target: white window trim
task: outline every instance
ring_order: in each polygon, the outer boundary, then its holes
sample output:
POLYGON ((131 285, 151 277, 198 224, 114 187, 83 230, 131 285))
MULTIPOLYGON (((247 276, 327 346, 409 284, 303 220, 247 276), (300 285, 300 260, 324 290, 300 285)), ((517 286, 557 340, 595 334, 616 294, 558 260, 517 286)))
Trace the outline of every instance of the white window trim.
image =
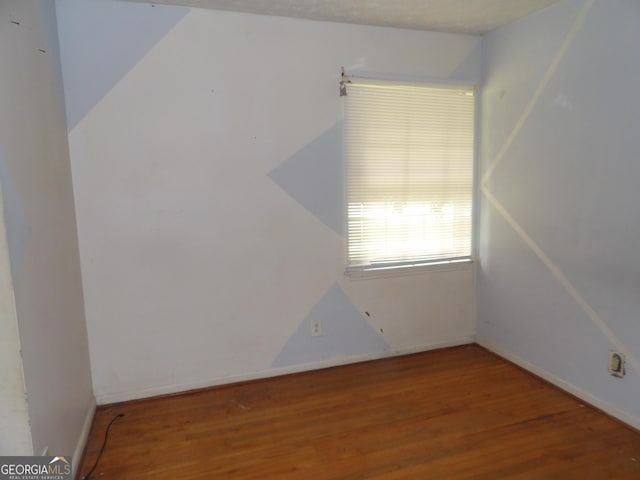
MULTIPOLYGON (((377 83, 384 84, 395 83, 400 85, 430 87, 435 88, 461 90, 469 90, 474 92, 473 152, 472 157, 472 182, 470 251, 469 256, 450 259, 438 259, 402 264, 397 264, 356 267, 349 267, 348 215, 347 184, 347 162, 345 157, 343 174, 345 179, 343 196, 345 200, 344 209, 344 230, 345 234, 344 253, 345 277, 354 280, 411 275, 421 275, 436 272, 471 269, 477 258, 478 188, 477 182, 478 176, 478 127, 479 123, 478 96, 479 84, 455 81, 447 82, 439 82, 416 80, 406 80, 393 77, 386 78, 354 77, 346 77, 351 84, 352 79, 369 83, 377 83)), ((345 148, 343 143, 343 156, 345 153, 345 148)))

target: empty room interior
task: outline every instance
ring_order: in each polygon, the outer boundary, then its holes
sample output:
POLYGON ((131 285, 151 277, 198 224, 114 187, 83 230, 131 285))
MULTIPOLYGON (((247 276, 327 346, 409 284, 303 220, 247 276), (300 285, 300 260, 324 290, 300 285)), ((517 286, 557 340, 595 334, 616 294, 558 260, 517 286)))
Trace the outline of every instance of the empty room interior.
POLYGON ((0 456, 70 456, 75 479, 206 478, 377 479, 640 478, 640 257, 635 249, 640 243, 640 95, 640 2, 636 0, 159 0, 4 0, 0 2, 0 366, 0 456))

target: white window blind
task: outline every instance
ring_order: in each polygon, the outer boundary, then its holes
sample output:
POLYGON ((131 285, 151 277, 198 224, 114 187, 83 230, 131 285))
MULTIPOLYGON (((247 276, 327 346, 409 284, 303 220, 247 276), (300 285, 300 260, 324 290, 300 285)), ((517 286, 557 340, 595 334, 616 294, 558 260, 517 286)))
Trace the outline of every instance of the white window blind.
POLYGON ((348 246, 348 270, 361 270, 465 259, 471 256, 473 188, 474 116, 473 89, 453 88, 354 79, 347 87, 348 95, 345 99, 344 147, 345 151, 348 246))

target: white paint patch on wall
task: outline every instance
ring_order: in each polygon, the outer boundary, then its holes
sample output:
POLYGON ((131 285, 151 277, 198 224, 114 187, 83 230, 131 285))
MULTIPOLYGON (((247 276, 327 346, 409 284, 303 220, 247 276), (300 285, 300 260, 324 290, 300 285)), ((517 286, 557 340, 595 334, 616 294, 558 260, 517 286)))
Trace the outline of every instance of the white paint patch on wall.
MULTIPOLYGON (((370 307, 377 315, 366 318, 396 353, 465 338, 467 342, 473 335, 473 265, 454 272, 432 271, 399 279, 381 278, 352 281, 344 279, 344 238, 269 178, 270 173, 342 120, 342 104, 337 92, 340 65, 352 73, 362 71, 413 78, 447 79, 478 45, 477 37, 325 23, 192 9, 70 132, 71 150, 94 384, 99 403, 277 373, 271 364, 321 297, 338 282, 362 314, 370 307)), ((127 16, 128 5, 122 2, 122 16, 127 16)), ((300 183, 314 181, 301 173, 300 183)), ((286 187, 295 180, 287 172, 286 187)), ((314 202, 323 196, 313 192, 314 202)))
POLYGON ((433 267, 431 271, 406 275, 391 275, 361 279, 354 277, 344 278, 341 284, 360 312, 365 313, 372 325, 396 351, 411 351, 419 347, 427 349, 433 345, 441 345, 453 342, 463 343, 475 333, 475 308, 473 296, 473 287, 460 288, 473 280, 473 263, 447 266, 433 267))

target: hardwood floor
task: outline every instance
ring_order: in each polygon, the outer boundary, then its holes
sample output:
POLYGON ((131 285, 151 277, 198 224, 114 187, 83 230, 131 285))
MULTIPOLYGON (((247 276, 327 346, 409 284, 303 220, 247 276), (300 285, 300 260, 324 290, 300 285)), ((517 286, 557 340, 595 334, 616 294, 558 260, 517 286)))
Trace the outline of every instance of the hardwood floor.
POLYGON ((92 478, 105 480, 164 479, 294 479, 317 480, 348 479, 582 479, 640 479, 640 434, 476 345, 472 345, 197 391, 190 393, 99 407, 80 471, 82 479, 98 456, 108 422, 119 413, 126 414, 112 425, 106 449, 92 478))

